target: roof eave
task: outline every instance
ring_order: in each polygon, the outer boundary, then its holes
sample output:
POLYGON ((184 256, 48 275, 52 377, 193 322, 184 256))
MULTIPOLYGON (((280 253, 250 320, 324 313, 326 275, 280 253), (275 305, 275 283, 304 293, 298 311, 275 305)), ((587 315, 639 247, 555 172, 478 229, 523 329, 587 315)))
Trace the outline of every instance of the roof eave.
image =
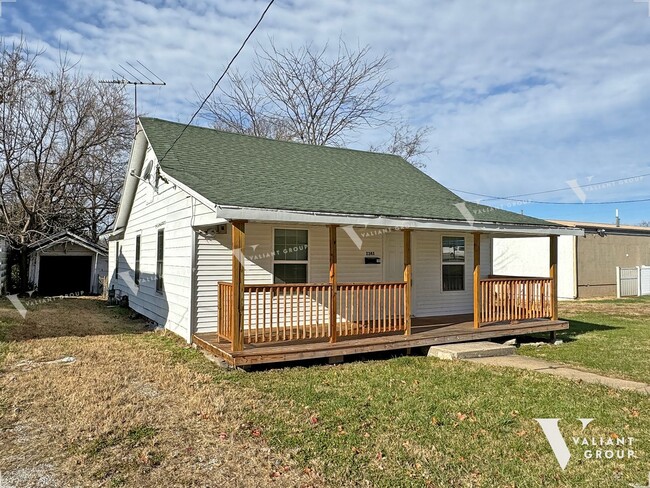
POLYGON ((478 232, 496 234, 530 236, 541 236, 558 235, 580 236, 584 235, 584 230, 561 226, 542 226, 523 224, 457 220, 429 219, 402 217, 389 217, 374 215, 367 215, 313 212, 217 205, 217 216, 229 220, 241 220, 325 225, 329 224, 377 227, 387 227, 430 230, 438 230, 462 232, 478 232))

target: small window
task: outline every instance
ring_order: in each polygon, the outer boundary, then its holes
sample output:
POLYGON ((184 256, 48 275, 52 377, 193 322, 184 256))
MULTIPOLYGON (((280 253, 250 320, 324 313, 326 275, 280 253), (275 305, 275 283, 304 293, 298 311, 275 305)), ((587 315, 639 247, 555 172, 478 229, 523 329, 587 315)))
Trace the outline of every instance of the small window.
POLYGON ((119 279, 119 269, 120 253, 120 249, 119 242, 115 242, 115 276, 116 280, 119 279))
POLYGON ((442 291, 461 291, 465 289, 465 239, 462 237, 443 237, 442 248, 442 291))
POLYGON ((164 230, 160 229, 157 234, 157 253, 156 276, 156 292, 162 292, 163 288, 163 268, 164 246, 164 230))
POLYGON ((306 283, 308 278, 308 231, 297 229, 276 229, 274 236, 274 283, 306 283))
POLYGON ((135 249, 135 265, 134 280, 136 285, 139 285, 140 281, 140 249, 141 235, 136 236, 135 249))

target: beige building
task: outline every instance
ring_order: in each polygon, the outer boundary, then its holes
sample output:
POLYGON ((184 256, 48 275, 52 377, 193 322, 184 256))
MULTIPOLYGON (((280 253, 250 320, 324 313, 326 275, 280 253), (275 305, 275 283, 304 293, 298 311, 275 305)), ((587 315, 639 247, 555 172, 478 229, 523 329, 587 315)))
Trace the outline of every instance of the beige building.
MULTIPOLYGON (((561 299, 612 297, 617 296, 617 267, 628 268, 639 266, 650 266, 650 227, 567 221, 551 221, 555 223, 584 230, 585 236, 560 236, 558 244, 558 294, 561 299)), ((495 275, 536 276, 544 277, 548 275, 549 239, 545 237, 537 238, 498 238, 494 240, 493 255, 493 271, 495 275)))

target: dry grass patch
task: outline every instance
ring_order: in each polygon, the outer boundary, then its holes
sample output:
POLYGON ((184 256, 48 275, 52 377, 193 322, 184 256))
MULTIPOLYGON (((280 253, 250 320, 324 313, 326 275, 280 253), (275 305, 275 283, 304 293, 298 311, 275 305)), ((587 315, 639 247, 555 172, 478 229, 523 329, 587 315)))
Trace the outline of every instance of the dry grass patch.
POLYGON ((587 314, 591 313, 595 314, 612 315, 623 315, 631 317, 643 317, 647 319, 650 315, 650 300, 646 296, 641 298, 607 299, 577 300, 573 301, 563 301, 559 303, 559 311, 562 316, 569 317, 580 314, 587 314))
MULTIPOLYGON (((18 486, 136 486, 258 486, 262 485, 289 486, 312 485, 318 480, 295 467, 288 455, 270 450, 257 426, 241 423, 248 413, 270 402, 260 400, 260 393, 239 386, 236 390, 226 381, 215 382, 213 375, 191 368, 163 349, 147 346, 146 341, 134 340, 133 334, 141 330, 141 323, 125 321, 123 312, 116 309, 106 313, 98 313, 98 301, 77 301, 73 309, 65 303, 56 303, 29 311, 26 322, 5 328, 5 337, 11 339, 0 376, 0 424, 3 439, 0 466, 6 484, 18 486), (68 356, 76 358, 74 363, 41 364, 68 356), (108 334, 81 337, 90 331, 108 334)), ((0 321, 6 324, 16 320, 8 309, 0 311, 0 321)))

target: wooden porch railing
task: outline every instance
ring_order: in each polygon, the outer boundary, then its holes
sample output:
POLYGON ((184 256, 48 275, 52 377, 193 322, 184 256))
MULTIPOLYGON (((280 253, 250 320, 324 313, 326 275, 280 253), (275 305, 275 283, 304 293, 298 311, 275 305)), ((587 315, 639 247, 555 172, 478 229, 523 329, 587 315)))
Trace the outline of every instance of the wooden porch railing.
POLYGON ((218 330, 217 332, 219 337, 228 340, 232 340, 232 333, 233 293, 233 287, 232 283, 224 282, 218 282, 218 330))
MULTIPOLYGON (((248 343, 286 341, 330 337, 329 308, 332 286, 328 283, 311 284, 257 284, 244 286, 243 342, 248 343)), ((345 336, 405 331, 405 294, 406 284, 402 282, 386 282, 382 283, 342 283, 337 285, 336 316, 337 336, 345 336)), ((218 320, 219 336, 232 341, 232 283, 219 282, 219 316, 218 320)))
POLYGON ((329 284, 277 284, 273 285, 244 285, 244 343, 250 343, 280 341, 325 337, 329 336, 328 313, 329 294, 331 288, 329 284))
POLYGON ((504 321, 512 321, 539 318, 546 318, 551 317, 553 312, 552 293, 552 280, 548 278, 497 277, 480 280, 481 307, 480 312, 480 323, 486 323, 504 321))
POLYGON ((338 285, 337 317, 338 336, 360 335, 400 331, 405 330, 405 296, 406 282, 384 282, 382 283, 344 283, 338 285))

